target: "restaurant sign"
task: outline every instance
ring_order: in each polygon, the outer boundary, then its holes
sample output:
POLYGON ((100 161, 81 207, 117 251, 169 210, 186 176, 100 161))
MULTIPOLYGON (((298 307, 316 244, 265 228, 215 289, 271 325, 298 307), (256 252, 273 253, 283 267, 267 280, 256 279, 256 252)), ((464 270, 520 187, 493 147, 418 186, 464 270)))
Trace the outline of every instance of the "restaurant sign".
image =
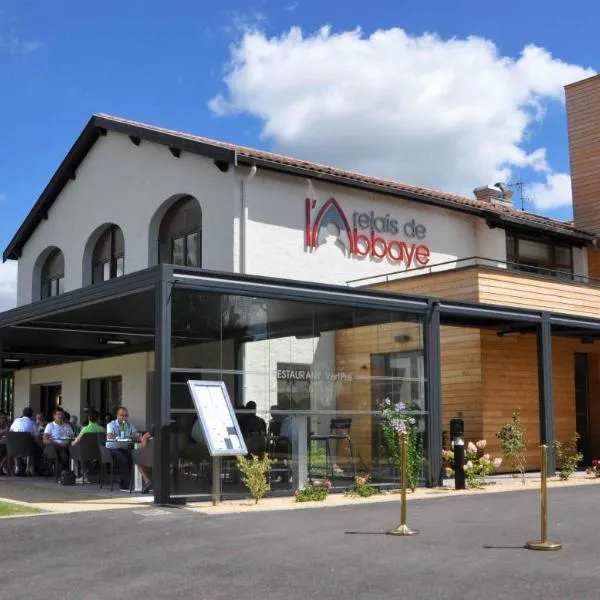
POLYGON ((368 257, 379 260, 386 259, 393 263, 402 264, 407 268, 421 267, 429 264, 431 255, 429 247, 424 241, 427 235, 427 227, 414 219, 404 222, 393 217, 389 214, 381 215, 371 211, 362 213, 355 211, 348 217, 333 196, 319 207, 315 199, 306 198, 305 247, 315 252, 322 245, 332 243, 339 248, 349 257, 368 257))

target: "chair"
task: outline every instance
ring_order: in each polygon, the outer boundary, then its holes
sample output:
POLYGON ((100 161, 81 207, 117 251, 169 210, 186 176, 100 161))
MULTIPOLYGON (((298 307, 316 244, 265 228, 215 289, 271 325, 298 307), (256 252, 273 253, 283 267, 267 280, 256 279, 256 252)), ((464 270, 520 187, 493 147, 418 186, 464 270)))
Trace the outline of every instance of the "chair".
POLYGON ((110 450, 103 445, 99 445, 100 455, 100 465, 101 469, 100 474, 100 488, 103 488, 104 479, 106 471, 104 467, 109 466, 111 487, 112 492, 114 488, 114 463, 113 456, 110 450))
POLYGON ((29 468, 30 459, 34 458, 38 452, 35 441, 29 432, 9 432, 7 436, 6 443, 7 475, 10 476, 11 472, 11 460, 15 461, 19 458, 26 458, 29 468))
POLYGON ((45 466, 45 473, 46 479, 50 472, 52 464, 54 465, 55 475, 55 479, 58 483, 59 475, 60 475, 59 468, 59 464, 58 455, 55 448, 53 444, 44 444, 43 455, 45 466))
MULTIPOLYGON (((331 441, 344 441, 347 443, 350 457, 352 477, 356 478, 356 465, 350 432, 352 422, 351 418, 336 418, 330 420, 330 434, 320 435, 311 434, 309 440, 317 443, 324 442, 325 450, 325 459, 324 476, 329 477, 333 479, 334 474, 333 464, 330 445, 331 441)), ((313 479, 312 448, 312 443, 309 447, 308 473, 309 479, 313 479)))
MULTIPOLYGON (((71 447, 71 456, 80 463, 82 472, 82 485, 85 485, 86 465, 91 468, 95 463, 101 467, 102 459, 101 448, 106 438, 106 434, 102 433, 86 433, 81 438, 77 444, 71 447)), ((99 484, 102 485, 102 478, 100 475, 99 484)))

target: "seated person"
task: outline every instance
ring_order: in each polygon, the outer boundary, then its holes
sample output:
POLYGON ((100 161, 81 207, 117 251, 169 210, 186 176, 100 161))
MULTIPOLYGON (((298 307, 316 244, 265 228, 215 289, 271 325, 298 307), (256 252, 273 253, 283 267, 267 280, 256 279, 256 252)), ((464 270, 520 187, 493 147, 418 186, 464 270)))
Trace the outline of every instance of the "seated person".
POLYGON ((0 438, 5 438, 8 433, 10 428, 10 424, 6 414, 2 412, 1 414, 0 412, 0 438))
POLYGON ((96 410, 92 408, 88 413, 88 424, 81 428, 80 432, 73 442, 73 446, 80 442, 82 436, 89 433, 105 433, 106 429, 98 424, 99 414, 96 410))
POLYGON ((30 434, 35 437, 36 433, 36 425, 32 418, 34 413, 32 407, 25 407, 22 412, 22 416, 14 420, 10 428, 10 431, 15 432, 25 432, 30 434))
POLYGON ((135 455, 135 462, 143 480, 142 493, 145 494, 149 493, 153 486, 151 478, 152 477, 153 453, 153 431, 154 427, 152 426, 149 431, 143 433, 140 438, 141 448, 133 451, 135 455))
POLYGON ((245 416, 245 417, 240 424, 241 429, 244 437, 266 435, 267 428, 264 420, 256 415, 257 404, 253 401, 251 401, 246 404, 245 408, 252 411, 252 413, 245 416))
POLYGON ((47 424, 47 420, 44 414, 39 412, 36 416, 36 422, 35 420, 37 430, 36 435, 36 437, 40 438, 42 437, 47 424))
POLYGON ((73 437, 73 433, 71 427, 66 423, 64 418, 65 412, 61 407, 56 407, 54 414, 54 421, 48 424, 44 430, 43 439, 44 444, 54 445, 58 459, 58 465, 61 470, 69 470, 69 461, 70 457, 69 448, 69 444, 73 437))
POLYGON ((82 427, 78 424, 78 418, 76 415, 72 415, 70 420, 70 424, 75 436, 79 435, 81 431, 82 427))
POLYGON ((130 487, 132 466, 131 444, 126 442, 118 442, 117 439, 124 439, 130 442, 140 437, 134 425, 128 421, 128 409, 122 406, 117 409, 117 418, 107 424, 107 437, 106 448, 110 450, 114 461, 118 464, 119 472, 121 474, 120 489, 129 491, 130 487))

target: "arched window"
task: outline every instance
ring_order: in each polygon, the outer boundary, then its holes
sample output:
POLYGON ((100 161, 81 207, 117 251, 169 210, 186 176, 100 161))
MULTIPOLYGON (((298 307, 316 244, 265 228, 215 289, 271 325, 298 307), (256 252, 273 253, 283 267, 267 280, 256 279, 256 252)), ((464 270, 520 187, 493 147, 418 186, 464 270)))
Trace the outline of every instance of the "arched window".
POLYGON ((94 248, 92 256, 92 283, 97 283, 122 276, 124 273, 124 239, 122 231, 117 225, 109 225, 100 236, 94 248))
POLYGON ((40 297, 43 299, 59 295, 64 292, 64 256, 61 250, 56 247, 48 256, 44 262, 41 271, 41 276, 40 297))
POLYGON ((202 263, 202 211, 200 205, 196 199, 190 196, 184 196, 176 202, 167 212, 161 222, 159 230, 159 262, 196 267, 201 267, 202 263))

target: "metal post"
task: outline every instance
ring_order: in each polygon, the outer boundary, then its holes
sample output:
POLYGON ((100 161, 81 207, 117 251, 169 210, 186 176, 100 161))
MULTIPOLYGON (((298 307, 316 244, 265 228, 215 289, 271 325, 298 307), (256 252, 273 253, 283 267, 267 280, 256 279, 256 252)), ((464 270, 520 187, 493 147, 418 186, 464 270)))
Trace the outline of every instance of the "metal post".
POLYGON ((159 278, 156 285, 155 304, 155 345, 154 368, 154 414, 155 424, 154 463, 153 475, 154 483, 154 500, 156 504, 166 505, 170 500, 170 462, 171 458, 170 425, 171 360, 171 297, 172 267, 168 265, 160 265, 159 278))
POLYGON ((442 409, 441 386, 440 325, 440 313, 439 302, 433 300, 430 304, 430 309, 424 324, 424 343, 426 387, 426 404, 428 412, 427 420, 428 460, 427 487, 436 487, 442 485, 442 464, 441 460, 442 448, 442 409))
POLYGON ((397 528, 386 532, 390 535, 405 536, 410 536, 418 534, 419 531, 410 529, 406 523, 407 510, 406 501, 407 477, 407 435, 406 431, 400 432, 401 454, 401 515, 400 524, 397 528))
POLYGON ((526 548, 533 550, 546 551, 553 551, 562 549, 562 544, 549 541, 547 535, 547 505, 547 461, 548 447, 544 444, 540 445, 541 457, 541 477, 540 500, 541 535, 539 541, 531 541, 526 543, 526 548))
POLYGON ((552 477, 555 473, 554 448, 554 423, 552 365, 552 337, 550 319, 548 313, 543 313, 542 321, 537 330, 537 344, 539 391, 539 411, 540 443, 546 445, 548 449, 548 472, 552 477))
POLYGON ((213 456, 212 463, 212 502, 214 506, 220 504, 222 494, 221 489, 221 456, 213 456))

